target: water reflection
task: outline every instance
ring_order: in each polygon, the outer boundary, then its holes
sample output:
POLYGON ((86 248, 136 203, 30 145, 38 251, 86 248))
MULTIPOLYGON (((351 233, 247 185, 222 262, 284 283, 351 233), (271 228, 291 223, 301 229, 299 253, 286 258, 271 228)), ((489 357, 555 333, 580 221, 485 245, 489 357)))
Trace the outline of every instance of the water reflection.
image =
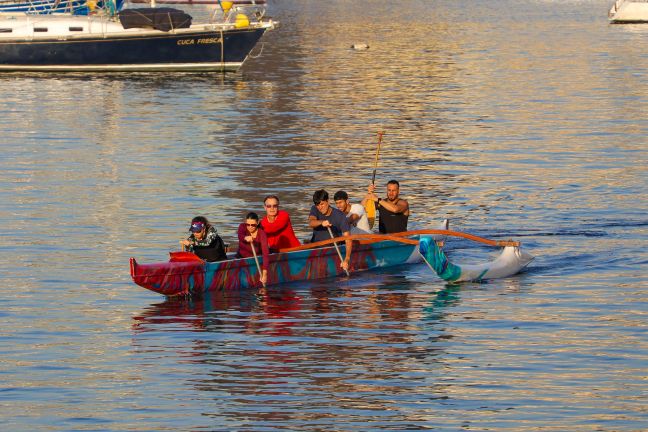
POLYGON ((368 283, 351 280, 334 285, 329 281, 309 284, 269 288, 264 292, 215 293, 202 299, 186 300, 169 300, 149 307, 136 317, 133 328, 138 350, 147 351, 147 333, 158 331, 191 331, 191 347, 177 347, 182 351, 191 350, 190 363, 202 365, 200 379, 189 379, 185 384, 219 398, 222 408, 217 412, 204 412, 206 416, 220 417, 224 411, 234 418, 247 417, 252 424, 302 420, 307 428, 315 427, 332 412, 351 418, 387 411, 411 398, 446 398, 446 385, 431 379, 442 366, 443 350, 436 342, 451 339, 449 334, 430 338, 431 307, 438 321, 443 318, 444 308, 453 307, 459 302, 458 289, 451 288, 452 295, 442 293, 443 300, 430 300, 438 295, 427 293, 420 283, 401 275, 375 274, 368 283), (421 326, 425 326, 425 337, 421 332, 421 326))

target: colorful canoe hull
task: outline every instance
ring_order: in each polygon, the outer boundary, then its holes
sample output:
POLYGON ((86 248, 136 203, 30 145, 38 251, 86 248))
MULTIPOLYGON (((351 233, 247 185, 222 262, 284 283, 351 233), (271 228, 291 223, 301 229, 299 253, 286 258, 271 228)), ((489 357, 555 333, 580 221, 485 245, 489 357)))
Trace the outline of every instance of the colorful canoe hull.
MULTIPOLYGON (((237 290, 259 286, 259 277, 254 258, 238 259, 210 263, 201 261, 185 262, 170 262, 147 264, 139 264, 132 257, 130 263, 131 275, 135 283, 143 287, 166 296, 192 295, 221 290, 237 290)), ((321 248, 274 254, 270 255, 268 278, 268 285, 333 277, 343 274, 336 250, 332 247, 321 248)), ((351 268, 354 272, 418 262, 422 261, 417 246, 394 241, 381 241, 367 244, 354 244, 351 263, 351 268)), ((345 248, 342 244, 339 250, 344 257, 345 248)))
POLYGON ((473 265, 460 265, 451 263, 445 254, 437 245, 433 239, 424 237, 420 239, 419 248, 420 253, 427 263, 430 265, 440 278, 450 282, 479 281, 490 279, 494 279, 512 276, 520 271, 530 263, 535 257, 521 250, 516 246, 510 246, 504 247, 501 254, 493 261, 481 264, 473 265))

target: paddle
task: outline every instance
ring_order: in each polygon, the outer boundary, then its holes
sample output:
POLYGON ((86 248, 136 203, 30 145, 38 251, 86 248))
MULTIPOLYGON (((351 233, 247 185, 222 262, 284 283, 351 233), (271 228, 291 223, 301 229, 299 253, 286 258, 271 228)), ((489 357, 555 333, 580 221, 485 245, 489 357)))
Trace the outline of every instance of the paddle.
MULTIPOLYGON (((343 260, 344 261, 338 246, 336 242, 333 243, 333 244, 338 255, 342 264, 343 260)), ((331 239, 334 239, 335 238, 329 225, 327 228, 330 235, 331 239)), ((346 269, 344 269, 347 276, 350 276, 349 271, 346 269)))
MULTIPOLYGON (((368 200, 365 204, 365 208, 367 215, 370 227, 372 230, 375 223, 376 213, 376 206, 374 201, 368 200)), ((377 147, 372 178, 372 185, 376 184, 375 183, 375 179, 376 175, 379 156, 380 149, 383 135, 383 131, 378 132, 378 143, 377 147)))
MULTIPOLYGON (((256 265, 260 278, 262 275, 262 270, 261 270, 257 255, 253 242, 250 243, 256 265)), ((262 281, 262 285, 265 289, 266 285, 264 282, 263 283, 262 281)))

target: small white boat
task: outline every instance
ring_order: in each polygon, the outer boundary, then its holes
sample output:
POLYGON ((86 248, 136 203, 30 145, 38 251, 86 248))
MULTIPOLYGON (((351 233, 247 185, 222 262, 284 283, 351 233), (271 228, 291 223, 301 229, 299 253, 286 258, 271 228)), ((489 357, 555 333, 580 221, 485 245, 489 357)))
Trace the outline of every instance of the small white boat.
POLYGON ((616 0, 608 14, 609 19, 611 23, 648 23, 648 0, 616 0))

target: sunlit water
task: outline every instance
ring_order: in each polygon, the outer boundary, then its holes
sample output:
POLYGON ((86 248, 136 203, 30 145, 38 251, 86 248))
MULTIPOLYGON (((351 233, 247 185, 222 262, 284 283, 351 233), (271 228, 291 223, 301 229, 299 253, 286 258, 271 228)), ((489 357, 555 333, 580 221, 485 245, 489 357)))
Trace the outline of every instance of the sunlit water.
MULTIPOLYGON (((335 1, 273 1, 269 9, 282 27, 268 34, 241 72, 234 74, 0 75, 0 270, 3 282, 0 297, 0 429, 5 430, 460 430, 565 431, 569 430, 636 431, 648 428, 646 368, 648 353, 647 243, 648 25, 610 26, 606 20, 608 1, 335 1), (372 176, 377 131, 385 130, 376 182, 397 178, 412 208, 411 228, 431 227, 447 216, 453 228, 488 237, 518 239, 536 258, 524 274, 484 284, 446 285, 424 265, 271 288, 265 298, 253 290, 190 301, 168 301, 133 284, 128 273, 128 257, 147 262, 166 260, 195 214, 207 214, 227 240, 234 240, 236 227, 247 210, 261 211, 261 197, 277 192, 302 238, 308 235, 306 220, 314 189, 345 189, 358 201, 372 176), (369 51, 349 49, 356 42, 369 43, 369 51)), ((446 245, 452 260, 471 263, 490 258, 494 251, 461 240, 446 245)))

